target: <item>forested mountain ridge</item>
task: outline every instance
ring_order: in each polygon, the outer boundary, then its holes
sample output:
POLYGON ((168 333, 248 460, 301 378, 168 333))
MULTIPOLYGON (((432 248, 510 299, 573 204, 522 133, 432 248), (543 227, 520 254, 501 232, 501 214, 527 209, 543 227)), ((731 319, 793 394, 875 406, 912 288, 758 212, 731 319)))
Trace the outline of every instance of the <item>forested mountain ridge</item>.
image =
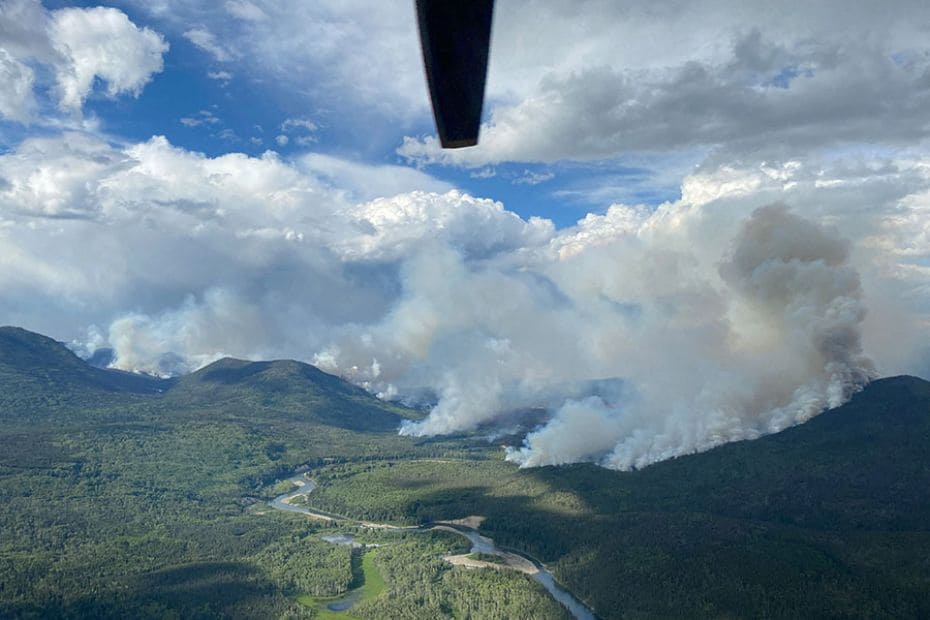
MULTIPOLYGON (((302 595, 337 595, 355 581, 358 555, 319 539, 320 531, 334 526, 271 510, 263 502, 278 492, 276 481, 292 475, 296 467, 333 462, 445 456, 487 456, 487 452, 436 441, 422 448, 396 432, 398 422, 417 413, 380 401, 344 381, 295 361, 255 363, 224 359, 174 383, 134 374, 127 377, 158 388, 139 390, 111 380, 128 375, 90 367, 57 341, 19 329, 5 327, 0 334, 0 618, 214 618, 312 617, 313 610, 297 602, 302 595)), ((404 567, 428 560, 428 581, 452 570, 439 560, 438 552, 460 551, 461 543, 449 534, 426 545, 401 539, 381 560, 383 570, 403 575, 404 567)), ((495 582, 506 591, 520 593, 513 603, 540 609, 552 603, 529 582, 507 575, 495 582)), ((447 591, 436 599, 457 605, 447 591)), ((492 602, 495 590, 489 588, 485 602, 492 602)))
POLYGON ((118 394, 157 394, 171 387, 173 381, 145 375, 91 367, 62 344, 50 338, 17 327, 3 326, 0 330, 0 416, 3 409, 30 402, 41 405, 47 398, 56 399, 66 395, 71 398, 89 402, 102 398, 107 399, 118 394))
POLYGON ((919 488, 930 488, 930 382, 915 377, 901 376, 875 380, 843 406, 820 414, 806 423, 756 440, 727 444, 702 454, 668 461, 646 469, 638 474, 642 482, 674 499, 683 484, 695 501, 710 511, 724 511, 731 515, 763 519, 776 514, 786 522, 828 529, 843 528, 868 529, 930 527, 930 493, 921 493, 919 488))
POLYGON ((804 424, 755 440, 726 444, 710 451, 660 463, 637 472, 610 472, 583 465, 539 472, 540 478, 557 489, 573 489, 594 518, 574 519, 575 524, 531 517, 515 528, 489 520, 488 527, 501 540, 520 538, 519 530, 541 526, 548 531, 533 534, 540 541, 559 536, 564 547, 545 556, 565 567, 558 573, 599 609, 624 609, 617 617, 930 617, 930 446, 930 382, 914 377, 893 377, 874 381, 843 406, 823 413, 804 424), (576 527, 588 530, 584 542, 570 540, 576 527), (611 566, 610 577, 584 566, 611 566))
POLYGON ((257 400, 264 406, 305 414, 309 411, 320 423, 360 431, 395 431, 403 420, 419 416, 418 412, 376 399, 366 391, 336 376, 326 373, 311 365, 291 360, 252 362, 229 358, 225 358, 181 378, 165 397, 169 403, 180 402, 184 404, 205 403, 212 404, 223 403, 244 405, 257 400))
POLYGON ((117 405, 126 394, 153 395, 160 398, 146 401, 152 404, 162 401, 168 407, 235 405, 237 409, 257 404, 298 415, 314 417, 319 423, 360 431, 395 431, 404 419, 420 416, 419 412, 378 400, 364 390, 308 364, 290 360, 254 362, 224 358, 188 375, 167 379, 148 375, 94 367, 78 357, 63 344, 45 336, 18 327, 0 327, 0 412, 31 407, 34 414, 41 414, 49 403, 84 403, 93 406, 111 402, 117 405))
POLYGON ((490 462, 471 466, 410 463, 373 468, 347 464, 333 465, 317 472, 323 486, 314 497, 315 507, 336 512, 411 523, 478 513, 487 517, 481 529, 501 544, 524 550, 549 564, 558 578, 605 618, 779 617, 930 617, 930 410, 930 383, 913 376, 875 380, 846 404, 778 434, 725 445, 630 472, 609 471, 589 464, 517 470, 490 462))
MULTIPOLYGON (((258 362, 224 359, 173 382, 92 368, 54 340, 14 328, 0 328, 0 617, 266 617, 310 615, 295 602, 300 594, 333 592, 351 581, 350 555, 319 541, 320 526, 297 516, 265 511, 261 500, 275 494, 275 483, 306 463, 321 486, 310 498, 315 507, 356 518, 405 523, 483 515, 482 533, 544 561, 567 588, 587 602, 602 618, 733 617, 930 617, 930 397, 930 383, 910 376, 875 380, 843 406, 780 433, 671 460, 632 472, 609 471, 589 464, 521 470, 501 459, 501 450, 477 436, 425 441, 396 435, 397 423, 418 413, 382 402, 337 377, 295 361, 258 362)), ((369 620, 402 608, 411 618, 466 617, 464 600, 501 602, 495 618, 506 618, 541 594, 513 576, 467 574, 444 563, 439 554, 455 541, 393 543, 375 559, 389 582, 385 593, 357 612, 369 620), (483 590, 453 597, 450 584, 480 583, 483 590)))

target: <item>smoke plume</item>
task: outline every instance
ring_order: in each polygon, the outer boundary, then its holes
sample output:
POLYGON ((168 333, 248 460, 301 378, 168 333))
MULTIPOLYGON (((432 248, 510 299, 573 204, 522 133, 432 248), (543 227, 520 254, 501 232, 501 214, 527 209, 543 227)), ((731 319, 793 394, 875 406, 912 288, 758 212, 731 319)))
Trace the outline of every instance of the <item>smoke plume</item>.
POLYGON ((331 186, 335 161, 284 161, 270 152, 257 159, 236 153, 213 158, 175 147, 162 137, 120 149, 79 134, 30 139, 0 159, 0 310, 6 321, 68 340, 90 333, 86 349, 111 346, 118 368, 164 374, 191 371, 224 355, 251 359, 294 358, 314 363, 386 398, 433 406, 425 420, 405 425, 399 432, 419 436, 511 427, 515 410, 545 410, 544 423, 509 450, 508 459, 525 466, 587 461, 624 469, 783 429, 844 401, 875 373, 919 372, 926 367, 926 329, 930 315, 927 229, 930 182, 925 162, 861 168, 821 162, 743 168, 711 167, 684 178, 681 199, 652 208, 619 204, 561 230, 541 218, 522 219, 501 204, 455 190, 419 191, 431 179, 413 170, 397 175, 389 165, 348 175, 365 181, 364 189, 331 186))
MULTIPOLYGON (((612 468, 628 469, 740 439, 751 439, 805 421, 825 408, 838 406, 869 380, 874 369, 862 353, 860 329, 864 314, 859 277, 848 264, 848 246, 812 223, 790 213, 785 207, 773 205, 756 210, 737 234, 732 249, 720 265, 721 286, 717 291, 717 305, 724 313, 710 321, 718 331, 717 340, 704 343, 700 355, 694 355, 696 343, 680 339, 666 354, 667 363, 660 368, 629 366, 637 397, 613 409, 599 399, 566 402, 547 425, 529 435, 522 448, 509 450, 507 458, 527 467, 595 459, 612 468)), ((646 348, 657 344, 646 340, 637 345, 646 348)))

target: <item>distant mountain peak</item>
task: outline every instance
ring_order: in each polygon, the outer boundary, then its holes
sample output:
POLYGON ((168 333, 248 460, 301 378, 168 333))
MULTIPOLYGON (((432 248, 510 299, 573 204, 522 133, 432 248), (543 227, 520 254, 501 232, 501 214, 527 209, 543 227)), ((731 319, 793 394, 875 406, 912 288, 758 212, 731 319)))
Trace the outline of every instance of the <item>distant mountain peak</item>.
POLYGON ((172 382, 144 375, 93 367, 79 357, 62 343, 43 335, 19 327, 3 326, 0 330, 0 374, 6 382, 17 385, 20 391, 68 393, 84 390, 112 392, 153 393, 161 392, 168 388, 172 382))
POLYGON ((349 398, 374 399, 374 397, 361 388, 335 375, 329 374, 310 364, 293 360, 249 361, 228 357, 216 361, 190 374, 179 379, 178 391, 192 391, 209 390, 216 398, 227 390, 245 386, 270 394, 282 395, 310 390, 315 395, 328 395, 349 398))
POLYGON ((192 373, 172 379, 167 379, 93 366, 76 355, 63 344, 45 336, 17 327, 0 327, 0 411, 4 405, 4 392, 9 398, 9 407, 40 410, 49 402, 64 398, 73 403, 97 404, 111 401, 122 393, 163 394, 166 402, 204 407, 233 404, 242 408, 268 408, 297 417, 309 417, 327 425, 358 431, 395 431, 403 420, 419 415, 418 412, 379 400, 361 388, 308 364, 293 360, 257 361, 223 358, 192 373))
POLYGON ((51 363, 81 366, 82 361, 63 344, 51 338, 19 327, 9 326, 1 326, 0 331, 0 363, 9 362, 47 365, 51 363))
POLYGON ((365 393, 364 391, 337 376, 325 372, 314 366, 307 363, 289 359, 262 361, 251 361, 228 357, 224 357, 188 375, 190 381, 232 384, 247 381, 263 381, 277 379, 289 379, 306 380, 339 388, 348 391, 365 393))

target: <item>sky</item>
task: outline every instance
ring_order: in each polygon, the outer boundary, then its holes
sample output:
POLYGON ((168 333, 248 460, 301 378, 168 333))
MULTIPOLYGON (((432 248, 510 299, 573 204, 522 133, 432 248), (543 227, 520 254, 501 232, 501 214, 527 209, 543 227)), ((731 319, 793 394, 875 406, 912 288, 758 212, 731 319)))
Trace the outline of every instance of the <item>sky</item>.
POLYGON ((496 7, 480 145, 446 152, 437 145, 419 50, 413 2, 231 0, 209 3, 186 0, 117 1, 110 4, 0 0, 0 321, 49 334, 84 355, 110 346, 118 368, 161 374, 188 372, 227 355, 250 359, 293 358, 316 364, 387 398, 431 406, 429 417, 399 432, 423 435, 502 427, 514 409, 544 407, 551 418, 507 455, 525 467, 587 460, 623 470, 786 428, 846 400, 873 376, 930 373, 930 10, 923 2, 744 2, 500 0, 496 7))

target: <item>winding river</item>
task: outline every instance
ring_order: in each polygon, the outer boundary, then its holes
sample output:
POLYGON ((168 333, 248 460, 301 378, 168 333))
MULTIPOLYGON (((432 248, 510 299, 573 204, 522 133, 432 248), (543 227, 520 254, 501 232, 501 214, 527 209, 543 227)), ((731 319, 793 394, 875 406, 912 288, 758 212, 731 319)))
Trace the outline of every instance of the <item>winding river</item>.
MULTIPOLYGON (((421 526, 399 526, 361 521, 312 509, 290 503, 296 497, 308 495, 317 488, 317 484, 303 473, 287 479, 298 488, 290 492, 275 497, 269 504, 273 508, 284 511, 306 514, 320 520, 331 521, 337 519, 365 527, 371 527, 389 531, 423 532, 435 529, 440 529, 458 534, 468 539, 472 543, 471 553, 481 553, 497 555, 503 557, 510 555, 518 556, 533 567, 529 570, 524 570, 547 590, 554 599, 564 606, 576 620, 597 620, 593 612, 578 599, 558 584, 551 573, 540 563, 528 556, 518 552, 500 550, 492 539, 482 535, 475 529, 464 525, 445 523, 432 523, 421 526)), ((341 538, 330 540, 335 544, 354 544, 350 535, 341 538)), ((354 601, 339 601, 348 604, 339 610, 349 609, 354 601)))

